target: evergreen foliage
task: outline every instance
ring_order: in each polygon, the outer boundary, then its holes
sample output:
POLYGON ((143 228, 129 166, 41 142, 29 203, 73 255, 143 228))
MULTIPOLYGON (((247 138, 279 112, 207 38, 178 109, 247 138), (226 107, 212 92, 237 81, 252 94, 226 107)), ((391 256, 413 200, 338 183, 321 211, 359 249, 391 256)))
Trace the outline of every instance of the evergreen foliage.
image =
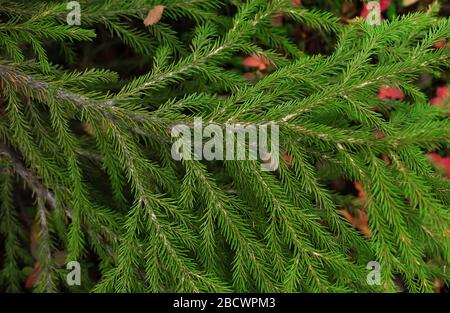
POLYGON ((427 12, 408 14, 374 27, 361 19, 345 25, 330 13, 292 5, 292 0, 103 0, 81 1, 81 26, 66 25, 66 1, 32 1, 0 0, 0 233, 2 240, 0 290, 22 292, 25 275, 21 268, 39 263, 39 275, 33 291, 160 292, 248 291, 267 292, 341 292, 396 291, 399 278, 409 292, 432 291, 435 278, 440 276, 448 283, 450 277, 445 268, 450 258, 449 225, 450 181, 441 178, 426 158, 425 151, 449 147, 450 127, 446 112, 428 104, 426 95, 413 83, 422 72, 438 73, 450 66, 450 44, 437 50, 433 44, 450 37, 450 20, 436 15, 436 4, 427 12), (280 168, 274 172, 262 172, 257 160, 220 161, 172 160, 170 126, 193 123, 195 116, 224 127, 226 123, 277 124, 280 128, 280 168), (98 40, 99 33, 117 39, 134 51, 132 60, 145 70, 137 77, 122 77, 114 70, 82 60, 81 44, 98 40), (361 182, 367 198, 362 207, 368 216, 371 235, 368 239, 352 227, 339 211, 356 197, 333 190, 330 183, 337 178, 361 182), (292 41, 287 30, 270 22, 282 11, 290 21, 315 29, 321 36, 335 42, 329 55, 306 55, 292 41), (272 71, 258 81, 247 80, 238 69, 243 56, 261 55, 272 71), (81 287, 68 287, 65 282, 66 269, 56 258, 64 251, 65 262, 79 260, 83 273, 81 287), (375 95, 383 85, 397 86, 407 94, 407 101, 381 100, 375 95), (381 264, 381 286, 368 285, 366 264, 373 259, 381 264), (165 5, 161 21, 145 27, 142 22, 154 5, 165 5), (24 210, 36 216, 31 226, 23 220, 24 210), (30 252, 30 230, 37 250, 30 252), (82 63, 83 69, 72 70, 82 63))

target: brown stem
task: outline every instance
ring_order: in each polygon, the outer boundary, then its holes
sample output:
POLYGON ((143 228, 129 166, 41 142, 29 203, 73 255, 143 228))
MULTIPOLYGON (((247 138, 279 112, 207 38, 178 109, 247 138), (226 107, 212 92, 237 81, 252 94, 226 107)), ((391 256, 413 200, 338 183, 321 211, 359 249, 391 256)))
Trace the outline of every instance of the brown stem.
POLYGON ((6 145, 0 142, 0 155, 4 155, 8 157, 11 161, 16 173, 21 177, 39 198, 44 200, 44 203, 47 203, 52 209, 56 209, 56 200, 54 196, 42 182, 28 170, 26 168, 21 161, 18 155, 10 148, 6 145))

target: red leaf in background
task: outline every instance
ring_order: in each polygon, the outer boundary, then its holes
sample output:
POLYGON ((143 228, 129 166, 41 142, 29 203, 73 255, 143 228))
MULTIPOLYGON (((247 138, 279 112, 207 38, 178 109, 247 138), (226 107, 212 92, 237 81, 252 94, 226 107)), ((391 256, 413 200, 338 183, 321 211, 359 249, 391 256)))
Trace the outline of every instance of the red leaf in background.
POLYGON ((147 26, 156 24, 161 18, 165 7, 162 5, 156 5, 154 8, 149 11, 147 16, 145 20, 144 21, 144 25, 147 26))
POLYGON ((367 196, 362 186, 361 182, 357 181, 354 184, 354 185, 358 192, 358 197, 361 199, 366 200, 367 198, 367 196))
POLYGON ((364 5, 360 13, 360 16, 364 18, 367 18, 369 11, 367 7, 367 5, 364 5))
POLYGON ((440 98, 436 97, 435 97, 431 99, 430 100, 430 104, 437 106, 442 106, 442 100, 440 98))
POLYGON ((358 222, 356 226, 360 231, 362 233, 363 233, 366 238, 370 238, 371 236, 371 232, 368 226, 368 218, 367 214, 363 211, 362 210, 358 210, 357 222, 358 222))
POLYGON ((265 75, 259 71, 255 72, 257 73, 247 72, 243 74, 245 78, 249 79, 250 80, 256 80, 264 78, 265 75))
POLYGON ((366 238, 370 238, 371 236, 371 232, 368 226, 368 217, 366 213, 362 210, 357 210, 357 216, 353 216, 346 210, 341 209, 340 212, 347 220, 352 226, 354 228, 358 229, 366 238))
POLYGON ((292 166, 292 158, 289 154, 288 156, 288 153, 284 153, 283 156, 284 161, 285 161, 289 168, 290 167, 292 166))
POLYGON ((297 6, 301 6, 302 2, 301 4, 301 0, 293 0, 292 3, 293 5, 297 6))
POLYGON ((41 271, 40 267, 37 262, 36 264, 31 272, 28 276, 25 282, 25 288, 29 289, 34 287, 36 283, 38 278, 41 271))
POLYGON ((390 160, 388 156, 384 154, 382 156, 383 162, 384 160, 385 165, 390 165, 390 160))
POLYGON ((450 179, 450 156, 445 157, 441 157, 439 154, 435 153, 428 153, 427 155, 431 162, 443 169, 444 173, 446 176, 446 177, 450 179))
POLYGON ((434 163, 439 163, 442 158, 439 154, 435 153, 428 153, 427 155, 431 160, 434 163))
POLYGON ((444 231, 444 236, 445 236, 449 238, 450 238, 450 229, 444 231))
POLYGON ((380 0, 380 8, 382 12, 386 10, 387 10, 391 3, 391 1, 389 0, 380 0))
POLYGON ((249 57, 246 57, 243 61, 243 65, 249 67, 256 67, 260 69, 258 70, 264 70, 267 68, 268 62, 263 56, 257 55, 253 55, 249 57))
POLYGON ((255 74, 250 72, 247 72, 243 74, 245 78, 252 80, 255 80, 256 79, 256 75, 255 74))
POLYGON ((393 99, 400 100, 404 99, 404 94, 400 89, 395 87, 394 87, 385 86, 381 87, 379 92, 378 94, 378 98, 381 99, 393 99))
POLYGON ((282 26, 283 24, 284 14, 280 12, 281 13, 277 13, 277 15, 272 19, 271 24, 274 26, 282 26))
POLYGON ((380 139, 385 137, 385 135, 383 131, 379 130, 375 131, 374 130, 373 135, 375 139, 380 139))
POLYGON ((433 47, 438 49, 443 47, 446 46, 446 45, 448 41, 447 39, 443 40, 442 40, 436 43, 436 45, 435 43, 433 47))
POLYGON ((340 212, 344 217, 352 226, 353 227, 355 227, 356 224, 354 220, 352 215, 346 210, 341 209, 340 211, 339 209, 340 212))
POLYGON ((437 97, 445 97, 449 95, 449 92, 448 87, 444 86, 445 87, 437 87, 436 94, 437 97))
POLYGON ((441 167, 443 167, 448 173, 450 170, 450 157, 445 157, 441 159, 440 163, 439 163, 441 167))
POLYGON ((449 92, 448 87, 444 86, 445 87, 438 87, 436 90, 436 96, 431 99, 430 100, 430 104, 437 106, 441 106, 447 101, 449 94, 449 92))

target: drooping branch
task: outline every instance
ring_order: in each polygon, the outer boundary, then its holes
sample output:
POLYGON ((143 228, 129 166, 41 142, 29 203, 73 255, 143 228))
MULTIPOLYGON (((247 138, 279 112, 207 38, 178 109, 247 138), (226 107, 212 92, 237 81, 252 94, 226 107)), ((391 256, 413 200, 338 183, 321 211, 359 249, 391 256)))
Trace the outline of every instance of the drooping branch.
POLYGON ((87 107, 96 107, 106 109, 106 107, 114 107, 116 103, 111 100, 98 101, 90 98, 67 90, 63 88, 54 89, 54 88, 50 83, 39 80, 31 75, 25 74, 10 66, 4 64, 0 64, 0 78, 6 81, 10 85, 15 86, 20 89, 29 88, 33 89, 37 93, 47 96, 51 94, 57 100, 70 102, 80 108, 87 107))
MULTIPOLYGON (((14 170, 33 192, 36 195, 39 213, 39 220, 44 233, 48 232, 48 227, 45 204, 47 204, 53 210, 57 208, 57 202, 53 193, 46 187, 44 183, 29 170, 26 167, 22 162, 18 154, 5 144, 0 143, 0 156, 6 156, 11 163, 14 170)), ((87 226, 83 224, 85 230, 90 232, 91 236, 95 236, 98 241, 102 242, 103 240, 97 233, 91 232, 87 226)), ((105 241, 105 248, 115 261, 116 258, 115 253, 105 241)), ((71 208, 66 208, 65 212, 68 217, 72 218, 71 208)), ((113 232, 107 231, 115 240, 119 240, 113 232)))
MULTIPOLYGON (((153 115, 146 115, 139 113, 117 106, 117 101, 113 99, 97 100, 71 91, 64 88, 52 86, 52 84, 41 80, 32 75, 24 73, 8 65, 0 64, 0 85, 4 81, 9 85, 21 90, 32 89, 35 98, 53 98, 59 101, 71 103, 81 110, 90 109, 95 110, 109 120, 114 124, 121 120, 127 119, 131 122, 140 125, 147 122, 157 123, 166 128, 167 122, 153 115)), ((133 127, 123 123, 126 128, 139 135, 149 135, 153 137, 158 136, 155 134, 149 134, 149 132, 138 126, 133 127)))
POLYGON ((36 195, 39 201, 43 203, 47 203, 54 210, 57 206, 56 200, 52 192, 34 175, 25 167, 16 152, 14 152, 11 148, 4 144, 0 142, 0 155, 4 155, 10 160, 15 171, 29 187, 36 195))

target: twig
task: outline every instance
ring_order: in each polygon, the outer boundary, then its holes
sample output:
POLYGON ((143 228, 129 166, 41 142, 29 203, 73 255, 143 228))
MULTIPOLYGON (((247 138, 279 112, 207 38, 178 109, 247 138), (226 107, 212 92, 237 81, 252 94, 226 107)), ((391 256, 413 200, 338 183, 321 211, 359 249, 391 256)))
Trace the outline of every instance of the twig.
POLYGON ((39 198, 44 200, 44 203, 46 203, 53 209, 57 208, 56 201, 54 196, 46 186, 35 176, 25 168, 17 154, 11 149, 6 145, 0 142, 0 155, 4 155, 8 157, 11 161, 16 173, 21 177, 39 198))
MULTIPOLYGON (((41 222, 41 226, 44 231, 48 233, 48 227, 46 217, 46 213, 45 204, 47 203, 52 209, 56 209, 57 205, 56 199, 51 191, 35 176, 31 172, 25 168, 16 152, 3 143, 0 143, 0 155, 7 156, 10 160, 15 171, 26 183, 32 190, 36 194, 37 198, 39 213, 39 217, 41 222)), ((108 252, 114 259, 116 258, 115 254, 107 244, 106 248, 108 252)), ((72 215, 70 209, 66 209, 65 212, 70 219, 72 215)), ((118 241, 117 235, 112 232, 109 232, 111 237, 118 241)), ((92 234, 92 232, 83 223, 83 227, 92 234)), ((97 240, 102 241, 96 233, 97 240)))
MULTIPOLYGON (((161 119, 154 115, 148 116, 123 108, 117 106, 117 101, 113 99, 105 100, 95 100, 80 94, 72 92, 63 88, 56 88, 49 83, 40 80, 30 75, 25 74, 4 64, 0 64, 0 84, 3 78, 8 84, 21 89, 31 88, 42 97, 44 95, 48 97, 52 97, 59 101, 72 103, 80 109, 95 109, 114 124, 119 119, 124 117, 128 118, 133 122, 139 124, 147 122, 156 122, 166 128, 170 127, 169 123, 161 119)), ((140 135, 147 135, 156 138, 161 141, 167 141, 158 134, 149 134, 147 131, 137 127, 133 127, 129 125, 124 126, 131 131, 140 135)), ((171 123, 176 125, 180 123, 171 123)))

